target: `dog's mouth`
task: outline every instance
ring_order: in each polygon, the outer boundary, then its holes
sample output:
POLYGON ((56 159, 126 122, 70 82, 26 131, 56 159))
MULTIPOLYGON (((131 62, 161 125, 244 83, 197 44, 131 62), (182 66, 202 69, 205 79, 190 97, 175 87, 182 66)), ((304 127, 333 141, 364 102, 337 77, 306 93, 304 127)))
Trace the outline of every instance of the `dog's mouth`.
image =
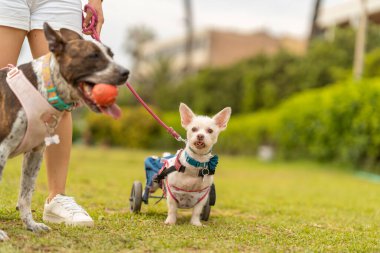
POLYGON ((78 89, 82 99, 90 109, 97 113, 101 113, 101 112, 107 115, 111 116, 115 119, 119 119, 121 115, 121 111, 119 106, 115 103, 106 106, 102 106, 96 103, 92 96, 92 92, 95 84, 94 83, 86 82, 80 82, 78 86, 78 89))
POLYGON ((194 141, 194 146, 198 149, 202 149, 206 147, 206 144, 202 141, 196 141, 195 143, 194 141))

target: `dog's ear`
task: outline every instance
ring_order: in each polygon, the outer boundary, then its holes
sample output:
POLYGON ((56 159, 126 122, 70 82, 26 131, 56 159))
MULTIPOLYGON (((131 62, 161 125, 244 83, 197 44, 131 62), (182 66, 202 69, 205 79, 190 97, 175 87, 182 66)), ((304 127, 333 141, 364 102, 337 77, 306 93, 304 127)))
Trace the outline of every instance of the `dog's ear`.
POLYGON ((60 32, 62 36, 66 41, 76 40, 80 39, 78 40, 83 40, 83 37, 77 33, 71 30, 65 28, 61 28, 63 29, 60 29, 60 32))
POLYGON ((66 43, 66 42, 59 33, 55 31, 45 22, 43 26, 46 39, 47 39, 49 46, 49 50, 55 54, 57 56, 58 56, 63 53, 66 43))
POLYGON ((225 129, 230 118, 231 114, 232 111, 230 107, 227 107, 225 108, 214 116, 213 119, 218 127, 219 127, 221 131, 225 130, 225 129))
POLYGON ((195 115, 192 111, 186 104, 182 103, 181 102, 179 109, 180 114, 181 118, 181 125, 185 128, 189 125, 195 116, 195 115))

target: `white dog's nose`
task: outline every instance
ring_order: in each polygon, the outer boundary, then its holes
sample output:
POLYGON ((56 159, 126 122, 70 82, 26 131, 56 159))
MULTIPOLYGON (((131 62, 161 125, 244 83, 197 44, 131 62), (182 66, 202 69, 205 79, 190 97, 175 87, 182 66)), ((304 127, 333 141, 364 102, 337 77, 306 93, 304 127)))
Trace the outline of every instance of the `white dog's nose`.
POLYGON ((198 134, 197 137, 198 140, 201 141, 204 139, 204 135, 202 134, 198 134))

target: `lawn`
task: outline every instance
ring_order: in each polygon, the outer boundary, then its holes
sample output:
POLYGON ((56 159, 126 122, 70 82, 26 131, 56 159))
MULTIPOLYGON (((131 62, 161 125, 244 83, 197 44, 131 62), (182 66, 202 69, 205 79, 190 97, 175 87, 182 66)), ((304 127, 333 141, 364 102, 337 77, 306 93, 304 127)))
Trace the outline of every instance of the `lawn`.
MULTIPOLYGON (((326 251, 330 252, 361 251, 380 251, 380 215, 379 211, 380 199, 380 184, 362 177, 356 173, 333 166, 304 162, 283 163, 279 162, 267 163, 259 162, 253 158, 221 156, 220 163, 215 177, 217 193, 217 202, 211 213, 210 220, 202 227, 195 227, 189 224, 190 211, 180 211, 178 225, 170 227, 163 224, 166 217, 166 204, 163 200, 155 206, 152 200, 148 206, 143 205, 141 215, 130 214, 128 199, 132 182, 136 180, 144 181, 143 159, 152 152, 130 150, 75 147, 73 151, 68 184, 67 194, 75 196, 77 201, 84 206, 95 220, 95 228, 79 228, 60 225, 51 225, 52 232, 44 234, 36 235, 24 229, 15 209, 18 190, 21 159, 12 159, 6 166, 0 189, 1 201, 0 217, 2 229, 6 230, 11 239, 0 244, 0 252, 164 252, 187 252, 191 251, 204 252, 229 252, 326 251)), ((40 174, 33 200, 34 216, 38 222, 42 220, 43 203, 47 193, 46 173, 44 167, 40 174)))

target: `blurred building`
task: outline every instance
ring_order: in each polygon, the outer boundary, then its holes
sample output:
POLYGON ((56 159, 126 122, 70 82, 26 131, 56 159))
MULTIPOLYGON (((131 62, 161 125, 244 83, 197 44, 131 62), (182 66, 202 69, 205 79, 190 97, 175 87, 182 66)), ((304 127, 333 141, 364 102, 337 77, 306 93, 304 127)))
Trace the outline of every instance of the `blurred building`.
MULTIPOLYGON (((320 29, 327 31, 333 28, 338 27, 357 26, 359 22, 361 13, 361 2, 358 0, 347 0, 340 4, 328 7, 321 8, 320 13, 318 17, 317 23, 320 29)), ((380 0, 366 0, 366 4, 365 9, 368 15, 368 18, 371 22, 380 24, 380 0)))
MULTIPOLYGON (((302 54, 305 50, 305 45, 304 41, 289 37, 275 37, 263 31, 255 33, 240 33, 227 31, 213 30, 199 32, 194 34, 192 57, 192 69, 197 70, 206 67, 222 67, 230 65, 247 58, 262 54, 272 55, 281 50, 285 50, 297 54, 302 54)), ((142 61, 139 63, 137 71, 140 73, 146 73, 157 59, 161 57, 170 59, 173 70, 180 70, 184 68, 186 63, 186 58, 185 45, 186 41, 185 37, 181 37, 165 41, 154 41, 144 45, 142 50, 143 54, 142 61)))

